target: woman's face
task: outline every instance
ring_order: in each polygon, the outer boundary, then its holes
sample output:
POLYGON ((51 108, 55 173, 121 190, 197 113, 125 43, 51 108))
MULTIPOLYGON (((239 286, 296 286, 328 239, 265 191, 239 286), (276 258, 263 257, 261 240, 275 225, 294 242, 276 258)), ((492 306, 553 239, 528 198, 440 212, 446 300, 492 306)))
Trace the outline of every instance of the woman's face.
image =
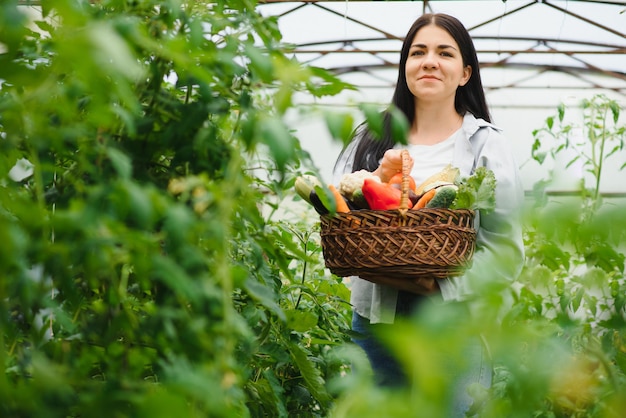
POLYGON ((405 73, 408 87, 412 94, 422 102, 440 102, 450 100, 454 101, 455 94, 458 87, 466 84, 472 74, 470 65, 464 66, 460 48, 452 36, 445 30, 433 24, 421 28, 416 34, 411 44, 405 68, 405 73))

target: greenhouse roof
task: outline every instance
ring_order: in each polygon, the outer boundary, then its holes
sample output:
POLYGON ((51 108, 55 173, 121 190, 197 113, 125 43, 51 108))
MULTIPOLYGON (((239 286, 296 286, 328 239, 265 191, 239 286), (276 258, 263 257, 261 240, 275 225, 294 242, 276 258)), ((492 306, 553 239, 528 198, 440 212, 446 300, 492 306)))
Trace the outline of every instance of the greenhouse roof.
POLYGON ((402 39, 412 22, 423 12, 446 12, 459 18, 469 30, 478 51, 485 87, 489 91, 527 91, 519 106, 534 106, 541 103, 546 88, 554 90, 593 90, 615 96, 621 101, 626 98, 626 2, 587 0, 435 0, 411 1, 311 1, 289 2, 278 0, 268 0, 258 7, 263 14, 278 16, 279 27, 285 42, 293 46, 293 53, 300 61, 332 70, 346 80, 363 89, 388 89, 393 87, 397 76, 397 67, 402 39))
MULTIPOLYGON (((533 131, 543 126, 547 117, 555 114, 558 106, 579 106, 582 101, 600 94, 617 101, 626 109, 626 2, 586 0, 467 0, 286 2, 278 0, 267 0, 258 7, 264 15, 276 16, 285 43, 290 45, 294 58, 311 65, 329 69, 358 88, 332 97, 316 98, 304 95, 298 97, 300 110, 293 113, 291 122, 325 178, 330 180, 334 159, 340 150, 340 144, 330 138, 319 113, 309 111, 311 105, 325 111, 330 109, 354 111, 358 122, 357 104, 366 102, 385 105, 390 102, 397 77, 399 56, 402 40, 413 21, 423 12, 446 12, 460 19, 468 29, 474 40, 481 65, 481 74, 493 120, 510 139, 520 163, 526 189, 531 190, 535 182, 545 177, 547 172, 560 164, 540 166, 532 160, 533 131)), ((570 166, 554 187, 560 190, 574 190, 582 173, 580 166, 570 166)), ((604 192, 625 192, 618 165, 606 168, 613 174, 602 186, 604 192)), ((571 116, 577 112, 565 112, 571 116)))

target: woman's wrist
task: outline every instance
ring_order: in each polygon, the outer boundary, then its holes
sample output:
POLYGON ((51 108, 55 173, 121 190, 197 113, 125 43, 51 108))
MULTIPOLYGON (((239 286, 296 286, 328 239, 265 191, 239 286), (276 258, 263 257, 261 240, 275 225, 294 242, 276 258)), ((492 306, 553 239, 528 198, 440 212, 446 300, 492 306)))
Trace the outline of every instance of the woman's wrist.
POLYGON ((371 173, 374 175, 380 178, 381 178, 381 182, 383 180, 382 177, 382 171, 383 171, 381 166, 379 164, 379 167, 371 173))

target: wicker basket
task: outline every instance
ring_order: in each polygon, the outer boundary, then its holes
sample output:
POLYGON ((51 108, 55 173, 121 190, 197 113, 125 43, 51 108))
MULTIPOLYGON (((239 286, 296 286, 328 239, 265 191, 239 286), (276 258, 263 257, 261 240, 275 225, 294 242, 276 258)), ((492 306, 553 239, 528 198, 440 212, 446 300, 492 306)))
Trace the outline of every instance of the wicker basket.
MULTIPOLYGON (((470 210, 459 210, 428 208, 412 210, 408 209, 408 164, 404 163, 403 168, 402 197, 399 210, 360 210, 321 216, 321 243, 326 266, 332 273, 343 277, 355 275, 376 282, 376 277, 385 277, 384 283, 389 285, 389 279, 414 280, 419 277, 440 279, 460 275, 469 265, 475 249, 476 232, 474 228, 474 212, 470 210)), ((404 151, 402 161, 408 161, 408 152, 404 151)))

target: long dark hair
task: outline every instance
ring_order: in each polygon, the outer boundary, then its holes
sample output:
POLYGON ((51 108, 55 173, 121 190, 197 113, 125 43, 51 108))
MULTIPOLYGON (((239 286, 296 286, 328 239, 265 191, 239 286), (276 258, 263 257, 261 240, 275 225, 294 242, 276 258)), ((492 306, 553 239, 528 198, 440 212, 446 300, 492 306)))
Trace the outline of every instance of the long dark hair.
MULTIPOLYGON (((491 122, 489 110, 487 105, 480 75, 477 54, 472 40, 467 30, 459 20, 449 15, 439 13, 435 14, 424 14, 415 21, 407 33, 402 46, 399 65, 398 78, 392 100, 392 105, 403 113, 411 126, 415 118, 415 106, 414 97, 408 87, 406 79, 405 68, 411 44, 417 32, 426 25, 433 24, 447 31, 457 43, 460 49, 464 66, 469 65, 472 69, 471 77, 467 83, 457 89, 455 99, 455 109, 461 115, 470 112, 476 117, 491 122)), ((353 171, 364 169, 371 171, 376 169, 385 151, 393 147, 395 142, 391 136, 390 121, 390 114, 388 110, 383 112, 384 129, 382 138, 375 137, 364 122, 355 132, 354 140, 361 139, 355 153, 353 171)))

